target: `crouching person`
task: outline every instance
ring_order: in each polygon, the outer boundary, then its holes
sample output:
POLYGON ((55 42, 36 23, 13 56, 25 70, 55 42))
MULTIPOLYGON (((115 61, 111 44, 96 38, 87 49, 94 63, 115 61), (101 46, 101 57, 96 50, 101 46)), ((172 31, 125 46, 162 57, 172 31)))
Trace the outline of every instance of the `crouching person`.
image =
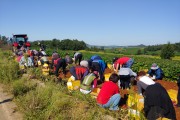
POLYGON ((167 118, 171 120, 176 120, 176 116, 174 107, 173 106, 172 102, 166 90, 163 86, 158 83, 156 83, 152 85, 149 85, 146 89, 144 96, 145 100, 144 98, 144 107, 145 117, 149 120, 155 120, 159 118, 167 118))
POLYGON ((119 93, 119 88, 117 84, 118 80, 119 80, 119 76, 116 74, 114 73, 110 76, 109 81, 108 81, 103 84, 99 94, 98 95, 97 100, 97 104, 104 108, 109 108, 109 110, 119 110, 119 106, 118 108, 119 102, 121 97, 119 93))
POLYGON ((70 72, 75 79, 76 80, 80 80, 82 83, 82 81, 86 75, 88 75, 89 72, 87 68, 82 66, 74 66, 70 68, 70 72))
POLYGON ((82 82, 81 86, 80 87, 80 91, 84 94, 89 94, 97 85, 97 80, 99 76, 97 71, 93 71, 86 76, 85 77, 82 82))
POLYGON ((129 68, 125 68, 123 67, 121 68, 120 69, 118 73, 119 77, 120 75, 120 79, 121 85, 120 83, 121 89, 130 89, 130 83, 133 83, 131 82, 132 78, 137 76, 138 75, 129 68))

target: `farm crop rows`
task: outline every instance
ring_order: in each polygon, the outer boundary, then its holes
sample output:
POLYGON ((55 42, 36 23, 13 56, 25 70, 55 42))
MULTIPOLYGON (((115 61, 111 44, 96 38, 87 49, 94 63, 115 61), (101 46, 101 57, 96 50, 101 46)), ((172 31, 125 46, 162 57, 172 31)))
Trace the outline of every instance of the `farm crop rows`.
MULTIPOLYGON (((160 59, 152 58, 148 56, 144 56, 132 55, 128 57, 130 57, 133 58, 135 62, 134 63, 132 67, 132 70, 136 72, 137 72, 141 70, 146 70, 150 68, 152 64, 153 63, 157 63, 159 67, 161 67, 164 72, 165 76, 165 80, 172 81, 176 81, 177 79, 177 75, 179 71, 180 73, 180 61, 176 61, 160 59)), ((93 55, 100 55, 103 59, 106 62, 112 64, 112 58, 117 57, 121 57, 126 55, 114 54, 110 53, 96 52, 80 51, 83 53, 83 57, 84 59, 88 59, 93 55)), ((73 51, 58 51, 63 58, 67 52, 68 53, 73 57, 73 51)), ((47 50, 47 52, 50 56, 52 52, 52 50, 47 50)), ((128 56, 127 54, 126 56, 128 56)))

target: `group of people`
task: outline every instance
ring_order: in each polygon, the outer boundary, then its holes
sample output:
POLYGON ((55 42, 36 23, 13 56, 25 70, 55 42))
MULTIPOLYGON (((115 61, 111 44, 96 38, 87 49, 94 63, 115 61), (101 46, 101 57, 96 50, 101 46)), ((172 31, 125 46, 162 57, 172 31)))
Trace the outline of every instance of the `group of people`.
MULTIPOLYGON (((68 53, 63 59, 57 52, 53 52, 52 57, 52 61, 50 65, 56 77, 60 76, 59 75, 59 69, 62 69, 62 73, 66 76, 66 69, 69 64, 76 63, 69 70, 72 76, 71 77, 75 80, 81 80, 80 91, 84 94, 88 94, 92 92, 94 88, 96 88, 99 83, 102 84, 101 89, 97 97, 97 104, 104 108, 108 108, 111 110, 119 110, 119 105, 121 98, 120 91, 119 93, 119 88, 124 89, 129 89, 131 85, 136 83, 137 85, 139 95, 144 96, 144 109, 145 115, 147 119, 156 119, 159 117, 164 117, 175 120, 176 118, 175 111, 173 105, 169 96, 165 88, 158 83, 156 83, 156 80, 162 80, 164 75, 163 70, 155 63, 152 64, 151 69, 147 73, 143 71, 136 73, 132 71, 131 67, 135 61, 131 58, 127 57, 123 57, 119 58, 115 57, 113 60, 113 67, 114 71, 109 78, 109 81, 104 81, 104 72, 107 67, 107 63, 98 55, 93 55, 89 60, 83 60, 83 55, 79 52, 74 52, 73 59, 68 53)), ((49 62, 43 49, 39 51, 30 50, 28 49, 25 55, 23 51, 18 51, 17 55, 21 57, 18 60, 20 65, 25 63, 29 66, 34 66, 34 56, 38 57, 42 64, 49 62), (27 54, 27 60, 25 58, 27 54)), ((180 95, 178 91, 178 102, 177 106, 180 107, 180 95)), ((178 82, 179 87, 180 86, 180 82, 178 82)))

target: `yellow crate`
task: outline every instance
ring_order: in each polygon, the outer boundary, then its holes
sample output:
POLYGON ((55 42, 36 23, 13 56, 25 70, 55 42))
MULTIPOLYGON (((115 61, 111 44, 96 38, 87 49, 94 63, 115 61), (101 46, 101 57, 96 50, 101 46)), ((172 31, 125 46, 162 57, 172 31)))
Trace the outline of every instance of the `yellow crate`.
POLYGON ((113 69, 113 68, 112 64, 110 64, 108 63, 107 65, 109 69, 113 69))
POLYGON ((159 117, 161 118, 156 119, 159 120, 169 120, 171 119, 165 118, 159 117))
POLYGON ((170 89, 168 90, 167 91, 172 101, 175 101, 177 104, 177 94, 178 94, 177 90, 170 89))
POLYGON ((109 77, 111 76, 111 73, 108 73, 104 75, 105 79, 105 81, 109 81, 109 77))
POLYGON ((75 81, 75 77, 73 76, 71 76, 68 80, 68 82, 75 81))
POLYGON ((21 70, 25 69, 25 66, 23 65, 21 65, 19 66, 21 70))
POLYGON ((133 109, 136 109, 140 111, 144 108, 144 100, 143 96, 140 95, 136 93, 133 95, 133 94, 128 96, 128 98, 127 103, 128 107, 133 107, 133 109))
POLYGON ((80 85, 80 80, 74 80, 76 81, 71 81, 67 82, 67 86, 69 90, 75 90, 79 89, 80 85))
POLYGON ((40 60, 38 60, 38 66, 41 66, 42 65, 40 60))
POLYGON ((94 88, 92 92, 90 94, 94 96, 98 96, 99 93, 101 89, 99 88, 94 88))
POLYGON ((129 108, 128 110, 128 114, 130 118, 134 118, 136 120, 140 120, 140 112, 136 110, 132 109, 129 108))

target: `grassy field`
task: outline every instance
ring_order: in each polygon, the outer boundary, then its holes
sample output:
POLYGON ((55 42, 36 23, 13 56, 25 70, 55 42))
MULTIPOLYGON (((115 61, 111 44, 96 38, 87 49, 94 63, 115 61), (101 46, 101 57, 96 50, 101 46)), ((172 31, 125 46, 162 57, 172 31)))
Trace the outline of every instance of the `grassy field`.
MULTIPOLYGON (((54 82, 54 76, 43 76, 40 68, 28 68, 25 74, 23 74, 18 65, 18 64, 11 55, 11 52, 1 51, 0 49, 0 57, 4 59, 0 59, 0 82, 7 85, 7 90, 12 93, 14 96, 13 102, 14 100, 17 104, 19 109, 24 115, 24 119, 33 120, 50 120, 54 119, 61 120, 100 120, 119 119, 124 120, 133 119, 132 116, 128 115, 128 111, 123 109, 119 111, 113 112, 115 111, 109 111, 108 109, 104 109, 100 107, 96 104, 96 100, 89 95, 85 95, 77 91, 68 91, 65 82, 54 82), (43 79, 46 78, 46 81, 43 79)), ((142 114, 142 120, 144 118, 142 114)))

